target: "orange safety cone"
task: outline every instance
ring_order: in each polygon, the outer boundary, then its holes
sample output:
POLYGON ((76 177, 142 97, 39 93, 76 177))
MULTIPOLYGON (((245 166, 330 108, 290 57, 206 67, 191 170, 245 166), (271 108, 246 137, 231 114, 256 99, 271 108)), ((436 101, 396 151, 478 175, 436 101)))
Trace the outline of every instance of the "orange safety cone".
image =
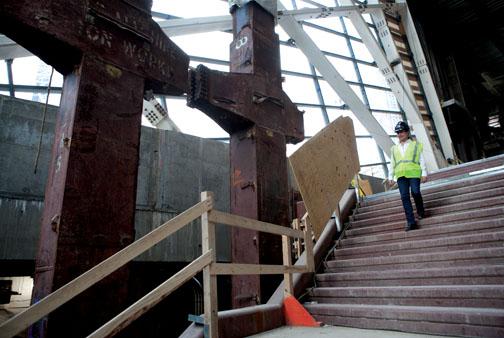
POLYGON ((296 298, 289 294, 284 297, 283 306, 283 311, 287 327, 288 326, 299 326, 316 327, 320 327, 323 323, 315 321, 315 320, 304 307, 300 304, 296 298))

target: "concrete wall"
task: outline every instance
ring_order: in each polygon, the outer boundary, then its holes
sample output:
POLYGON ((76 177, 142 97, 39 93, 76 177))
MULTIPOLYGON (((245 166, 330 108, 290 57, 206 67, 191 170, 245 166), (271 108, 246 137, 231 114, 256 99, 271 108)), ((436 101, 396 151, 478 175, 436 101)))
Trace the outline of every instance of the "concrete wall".
MULTIPOLYGON (((43 208, 43 200, 54 130, 57 107, 49 107, 47 112, 37 173, 34 169, 43 116, 43 105, 29 101, 0 96, 0 260, 34 260, 39 236, 40 218, 43 208)), ((209 190, 214 192, 216 199, 216 209, 229 211, 229 153, 227 144, 169 131, 164 131, 143 127, 141 135, 141 147, 135 225, 137 239, 152 229, 198 202, 200 191, 209 190)), ((175 234, 140 257, 141 261, 156 261, 183 262, 192 260, 201 253, 199 220, 175 234)), ((229 233, 227 227, 217 226, 218 260, 228 261, 230 256, 229 233)))

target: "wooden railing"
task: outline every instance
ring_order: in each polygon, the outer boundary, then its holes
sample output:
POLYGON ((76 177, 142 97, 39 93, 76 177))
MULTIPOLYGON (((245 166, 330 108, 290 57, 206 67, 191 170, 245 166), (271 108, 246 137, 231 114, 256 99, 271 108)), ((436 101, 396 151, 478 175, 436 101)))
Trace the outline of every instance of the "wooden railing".
POLYGON ((0 338, 10 338, 27 328, 124 265, 197 218, 201 217, 202 233, 202 250, 203 254, 169 279, 87 337, 109 337, 114 335, 138 318, 203 269, 204 309, 205 336, 212 338, 218 338, 217 301, 217 275, 268 274, 284 274, 285 293, 293 294, 292 273, 313 272, 314 268, 311 228, 309 226, 303 231, 297 230, 226 213, 213 209, 213 195, 209 192, 202 192, 200 202, 115 254, 12 318, 0 325, 0 338), (268 265, 217 263, 216 256, 215 223, 230 225, 267 233, 282 235, 283 246, 283 265, 268 265), (306 244, 307 264, 303 266, 292 266, 290 237, 304 239, 306 244))

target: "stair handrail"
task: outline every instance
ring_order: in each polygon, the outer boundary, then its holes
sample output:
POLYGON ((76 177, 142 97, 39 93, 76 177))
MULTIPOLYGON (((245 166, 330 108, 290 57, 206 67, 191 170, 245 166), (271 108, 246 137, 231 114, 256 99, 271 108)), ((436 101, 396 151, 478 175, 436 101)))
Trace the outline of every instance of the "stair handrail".
MULTIPOLYGON (((211 249, 215 251, 215 225, 216 223, 239 227, 251 230, 274 234, 282 236, 283 265, 240 264, 234 263, 217 263, 215 259, 209 266, 203 268, 204 295, 204 327, 205 338, 218 338, 218 318, 217 295, 216 279, 217 275, 270 274, 284 274, 284 294, 294 295, 293 278, 292 273, 299 273, 314 272, 314 263, 313 248, 310 244, 306 246, 307 262, 305 265, 292 266, 292 249, 290 238, 304 238, 305 241, 311 243, 311 227, 309 226, 303 231, 266 222, 256 220, 215 210, 210 210, 202 215, 202 243, 203 249, 211 249)), ((202 192, 202 199, 213 195, 209 192, 202 192)))
POLYGON ((209 192, 202 192, 200 202, 173 218, 84 273, 31 306, 0 325, 0 338, 10 338, 27 328, 73 298, 166 238, 201 216, 202 236, 202 255, 177 273, 88 336, 88 338, 110 337, 116 334, 154 306, 203 269, 204 309, 205 337, 218 338, 217 305, 217 275, 264 274, 284 274, 284 293, 293 294, 292 273, 314 272, 313 246, 306 246, 307 262, 305 266, 292 266, 290 237, 303 238, 311 243, 311 229, 309 225, 304 231, 234 215, 213 209, 213 194, 209 192), (216 263, 215 223, 219 223, 282 236, 283 265, 240 264, 230 263, 216 263))
POLYGON ((36 322, 101 280, 152 247, 159 242, 174 233, 199 217, 205 212, 213 207, 213 202, 211 199, 203 200, 150 232, 144 236, 108 258, 31 306, 0 325, 0 337, 12 337, 36 322))

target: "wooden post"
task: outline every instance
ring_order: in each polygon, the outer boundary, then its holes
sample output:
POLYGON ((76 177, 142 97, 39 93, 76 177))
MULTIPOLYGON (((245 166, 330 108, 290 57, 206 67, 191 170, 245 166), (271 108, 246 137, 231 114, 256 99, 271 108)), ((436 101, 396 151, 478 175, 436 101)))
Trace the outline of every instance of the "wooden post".
POLYGON ((49 295, 0 325, 0 338, 11 337, 17 334, 70 300, 82 292, 98 282, 159 242, 179 230, 187 224, 200 217, 202 214, 211 209, 211 203, 201 202, 172 219, 166 222, 151 232, 102 262, 49 295))
MULTIPOLYGON (((294 239, 295 253, 295 258, 298 259, 301 255, 302 251, 302 247, 301 238, 296 238, 294 239)), ((294 230, 300 230, 300 222, 298 218, 297 218, 292 221, 292 226, 294 230)))
MULTIPOLYGON (((211 267, 216 261, 216 251, 215 228, 215 224, 209 221, 209 216, 211 209, 207 212, 202 214, 201 218, 202 228, 202 252, 204 255, 207 251, 212 250, 212 263, 203 269, 204 310, 205 325, 204 332, 205 338, 218 338, 218 318, 217 285, 217 277, 211 273, 211 267)), ((201 192, 201 199, 203 201, 209 198, 213 202, 213 192, 201 192)))
POLYGON ((304 218, 305 226, 305 236, 304 240, 305 240, 306 261, 306 265, 309 272, 315 272, 315 268, 313 252, 312 228, 310 222, 309 217, 302 217, 304 218))
MULTIPOLYGON (((292 263, 291 254, 291 246, 290 237, 283 235, 282 238, 283 258, 283 262, 284 266, 291 267, 292 263)), ((288 293, 289 295, 293 295, 294 294, 293 289, 293 283, 292 274, 291 272, 288 272, 284 273, 284 293, 287 297, 288 293)))

